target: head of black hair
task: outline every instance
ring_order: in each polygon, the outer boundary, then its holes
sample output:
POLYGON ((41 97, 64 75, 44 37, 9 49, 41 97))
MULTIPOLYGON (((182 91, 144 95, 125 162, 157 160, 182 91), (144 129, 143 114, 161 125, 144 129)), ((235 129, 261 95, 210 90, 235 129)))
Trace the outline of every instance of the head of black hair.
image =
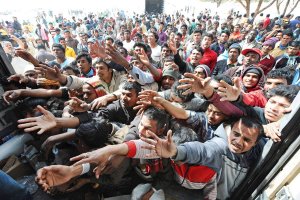
POLYGON ((92 59, 90 55, 91 54, 85 53, 81 53, 78 55, 77 56, 75 60, 76 60, 76 63, 79 59, 84 58, 88 61, 89 64, 92 64, 92 59))

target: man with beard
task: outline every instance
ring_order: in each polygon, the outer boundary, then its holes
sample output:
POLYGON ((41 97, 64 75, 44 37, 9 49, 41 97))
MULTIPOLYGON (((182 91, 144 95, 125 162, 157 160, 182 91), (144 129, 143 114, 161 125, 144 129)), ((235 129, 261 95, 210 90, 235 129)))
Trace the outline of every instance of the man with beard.
POLYGON ((213 72, 212 71, 212 76, 216 76, 217 75, 222 74, 227 70, 230 68, 235 67, 241 64, 238 63, 238 58, 241 52, 241 46, 237 43, 235 43, 231 45, 228 50, 228 59, 219 60, 216 64, 216 65, 213 72))
POLYGON ((253 65, 257 65, 259 62, 261 56, 261 52, 259 49, 255 49, 255 48, 253 49, 245 49, 241 52, 244 56, 243 61, 241 66, 238 66, 230 68, 226 71, 225 70, 224 74, 229 76, 232 77, 240 77, 241 75, 249 66, 253 65))
POLYGON ((260 49, 261 48, 261 44, 257 43, 255 39, 258 33, 257 31, 253 29, 253 30, 250 31, 245 40, 243 40, 240 44, 242 48, 242 50, 252 48, 256 48, 260 49))

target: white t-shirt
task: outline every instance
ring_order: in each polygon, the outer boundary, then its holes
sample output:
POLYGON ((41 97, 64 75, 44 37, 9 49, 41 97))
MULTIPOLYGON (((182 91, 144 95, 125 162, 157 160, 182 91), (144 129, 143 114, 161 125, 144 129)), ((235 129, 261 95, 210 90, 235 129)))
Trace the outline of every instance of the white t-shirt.
POLYGON ((135 43, 135 42, 131 40, 129 43, 125 40, 123 42, 123 46, 128 52, 132 50, 135 43))
POLYGON ((161 51, 161 46, 157 45, 155 48, 151 48, 152 52, 151 56, 153 60, 159 62, 160 61, 161 51))

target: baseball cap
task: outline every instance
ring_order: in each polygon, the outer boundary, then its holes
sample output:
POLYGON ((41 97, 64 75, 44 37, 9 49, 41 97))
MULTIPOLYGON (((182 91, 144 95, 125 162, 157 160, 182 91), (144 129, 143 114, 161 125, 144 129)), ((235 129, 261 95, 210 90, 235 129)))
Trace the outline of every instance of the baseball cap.
POLYGON ((244 55, 248 54, 246 53, 253 52, 257 54, 258 54, 261 58, 262 54, 260 50, 256 48, 247 48, 249 49, 245 49, 242 51, 242 55, 246 56, 244 55))

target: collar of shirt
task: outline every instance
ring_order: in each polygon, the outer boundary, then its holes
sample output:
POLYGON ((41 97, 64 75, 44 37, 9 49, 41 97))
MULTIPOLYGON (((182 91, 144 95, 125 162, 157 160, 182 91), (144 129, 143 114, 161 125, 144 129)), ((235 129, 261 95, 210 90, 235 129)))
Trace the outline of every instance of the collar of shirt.
POLYGON ((229 59, 227 59, 227 65, 231 65, 235 67, 236 65, 237 67, 238 61, 234 62, 236 63, 231 63, 229 59))
POLYGON ((270 55, 268 53, 267 55, 261 58, 260 60, 269 59, 270 59, 270 55))

